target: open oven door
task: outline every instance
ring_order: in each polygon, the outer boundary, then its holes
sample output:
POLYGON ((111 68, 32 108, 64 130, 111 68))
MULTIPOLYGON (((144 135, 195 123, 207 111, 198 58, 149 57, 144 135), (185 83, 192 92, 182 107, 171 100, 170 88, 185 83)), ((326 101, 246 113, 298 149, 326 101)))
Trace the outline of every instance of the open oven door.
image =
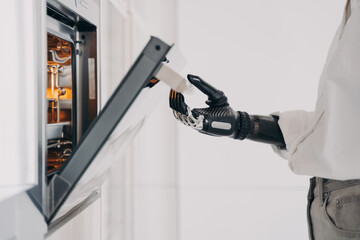
POLYGON ((160 72, 169 71, 163 62, 169 58, 169 52, 173 47, 156 38, 152 37, 110 98, 102 110, 92 123, 83 136, 73 152, 70 158, 65 164, 60 171, 53 175, 46 186, 38 186, 27 192, 35 204, 43 214, 48 224, 56 221, 67 214, 81 202, 95 194, 96 187, 100 187, 106 171, 110 168, 114 161, 112 152, 118 153, 126 150, 127 145, 136 134, 141 127, 145 117, 153 108, 157 99, 158 91, 168 91, 168 87, 155 85, 156 81, 152 79, 160 72))

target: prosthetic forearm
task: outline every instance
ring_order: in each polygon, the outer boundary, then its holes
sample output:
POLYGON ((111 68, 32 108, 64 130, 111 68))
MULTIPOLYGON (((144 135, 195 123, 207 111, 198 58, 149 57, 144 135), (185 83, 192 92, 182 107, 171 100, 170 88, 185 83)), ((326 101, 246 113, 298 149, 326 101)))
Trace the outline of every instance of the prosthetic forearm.
POLYGON ((247 133, 246 139, 249 139, 255 141, 271 144, 278 146, 281 148, 285 149, 286 147, 284 140, 283 135, 280 128, 278 124, 278 117, 276 116, 268 116, 252 115, 250 116, 249 117, 249 126, 250 124, 248 135, 247 133))
POLYGON ((220 91, 210 85, 197 76, 192 75, 188 75, 188 78, 191 83, 209 97, 206 103, 210 107, 206 108, 196 108, 191 110, 184 101, 184 96, 180 93, 171 90, 170 95, 170 106, 173 110, 174 116, 184 124, 196 129, 202 133, 214 136, 226 136, 241 140, 248 139, 255 141, 277 145, 282 148, 286 148, 282 133, 278 124, 278 116, 266 116, 250 115, 245 112, 235 112, 229 105, 227 98, 222 91, 220 91))

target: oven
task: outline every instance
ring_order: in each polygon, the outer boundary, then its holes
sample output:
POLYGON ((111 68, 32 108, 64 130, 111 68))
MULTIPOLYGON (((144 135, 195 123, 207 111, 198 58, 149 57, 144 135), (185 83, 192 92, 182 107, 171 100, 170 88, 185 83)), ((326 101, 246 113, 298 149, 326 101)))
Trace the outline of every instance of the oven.
MULTIPOLYGON (((85 132, 97 116, 100 104, 100 86, 99 75, 100 71, 99 52, 99 2, 91 0, 74 1, 62 0, 46 0, 46 16, 44 16, 42 31, 43 42, 41 59, 44 65, 41 69, 46 71, 46 74, 39 74, 42 78, 38 79, 37 89, 38 95, 38 127, 39 131, 38 140, 39 159, 38 164, 38 185, 27 192, 48 223, 54 216, 54 211, 61 206, 53 204, 58 200, 65 198, 66 194, 72 186, 66 179, 60 180, 59 174, 67 164, 85 132)), ((73 173, 80 177, 81 173, 73 173)))
POLYGON ((43 48, 43 65, 41 69, 46 71, 43 77, 38 79, 38 102, 39 116, 38 120, 39 136, 38 147, 39 151, 38 174, 38 185, 28 191, 28 195, 41 213, 49 227, 50 231, 59 227, 101 196, 100 186, 106 178, 107 173, 116 160, 116 156, 125 153, 129 144, 141 128, 147 116, 157 104, 160 92, 169 91, 168 87, 159 82, 156 78, 157 74, 162 77, 173 73, 169 67, 164 67, 172 58, 168 51, 173 48, 156 37, 152 37, 127 73, 116 88, 106 103, 100 103, 100 83, 111 79, 100 79, 101 63, 100 59, 99 18, 99 2, 91 0, 74 1, 66 0, 47 0, 46 9, 46 32, 43 33, 46 44, 43 48))

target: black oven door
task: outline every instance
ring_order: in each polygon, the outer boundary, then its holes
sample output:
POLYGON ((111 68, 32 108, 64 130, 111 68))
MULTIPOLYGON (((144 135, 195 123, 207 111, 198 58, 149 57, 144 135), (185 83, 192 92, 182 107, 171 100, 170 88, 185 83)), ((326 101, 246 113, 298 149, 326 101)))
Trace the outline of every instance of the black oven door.
POLYGON ((87 185, 87 175, 91 176, 98 171, 100 165, 109 167, 112 162, 104 162, 107 158, 103 155, 111 149, 118 151, 124 151, 126 145, 140 128, 146 112, 151 108, 151 99, 155 98, 158 86, 151 88, 151 81, 156 74, 160 67, 171 47, 158 38, 152 37, 138 57, 133 65, 118 86, 102 110, 89 127, 80 140, 73 152, 70 158, 65 164, 60 171, 54 174, 46 186, 39 185, 27 192, 35 204, 43 214, 48 224, 53 221, 55 216, 66 202, 79 199, 81 195, 88 196, 87 185))

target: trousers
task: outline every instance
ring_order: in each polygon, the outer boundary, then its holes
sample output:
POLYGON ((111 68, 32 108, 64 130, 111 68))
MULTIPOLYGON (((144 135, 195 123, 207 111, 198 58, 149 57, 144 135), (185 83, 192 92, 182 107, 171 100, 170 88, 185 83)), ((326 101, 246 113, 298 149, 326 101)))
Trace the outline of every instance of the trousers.
POLYGON ((360 180, 354 180, 342 181, 319 178, 314 177, 310 179, 310 186, 308 194, 307 219, 308 223, 309 237, 310 240, 360 240, 360 180))

